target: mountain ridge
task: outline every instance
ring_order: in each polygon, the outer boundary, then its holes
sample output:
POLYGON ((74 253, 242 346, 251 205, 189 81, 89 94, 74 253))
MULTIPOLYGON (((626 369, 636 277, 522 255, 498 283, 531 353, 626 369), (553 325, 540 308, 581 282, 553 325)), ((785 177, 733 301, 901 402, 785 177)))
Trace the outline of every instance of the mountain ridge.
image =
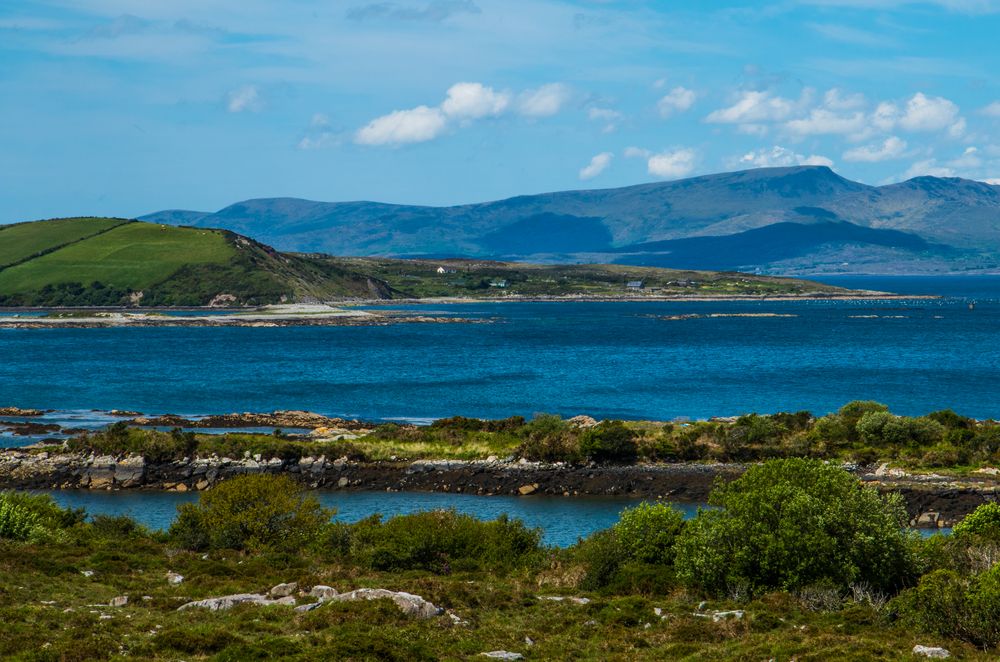
MULTIPOLYGON (((221 227, 259 239, 279 249, 342 255, 412 257, 432 255, 559 262, 621 260, 630 247, 699 237, 716 238, 703 243, 705 262, 686 260, 686 268, 723 268, 784 273, 832 273, 861 270, 884 259, 886 247, 896 250, 893 264, 878 263, 884 273, 986 270, 1000 267, 1000 186, 958 178, 919 177, 895 184, 872 186, 846 179, 824 165, 753 169, 614 188, 575 190, 516 196, 494 201, 439 207, 366 201, 326 202, 286 197, 246 199, 214 212, 168 210, 140 217, 157 222, 221 227), (732 243, 732 236, 778 224, 795 224, 797 252, 774 261, 764 245, 746 244, 741 254, 722 264, 713 255, 713 242, 732 243), (862 232, 831 240, 827 223, 845 223, 875 231, 880 241, 866 242, 862 232), (823 262, 820 256, 845 253, 853 257, 849 264, 823 262), (896 235, 896 244, 880 230, 913 235, 924 243, 896 235)), ((658 266, 679 266, 663 251, 656 254, 658 266)))

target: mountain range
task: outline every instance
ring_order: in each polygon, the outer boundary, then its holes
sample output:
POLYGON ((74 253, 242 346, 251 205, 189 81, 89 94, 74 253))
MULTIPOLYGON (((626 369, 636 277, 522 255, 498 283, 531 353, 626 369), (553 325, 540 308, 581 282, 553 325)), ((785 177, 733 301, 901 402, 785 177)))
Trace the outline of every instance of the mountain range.
POLYGON ((465 257, 557 263, 598 262, 691 269, 727 269, 789 274, 857 273, 931 273, 984 271, 1000 268, 1000 186, 957 178, 919 177, 895 184, 872 186, 848 180, 823 165, 756 169, 611 189, 570 191, 520 196, 493 202, 444 207, 402 205, 373 202, 318 202, 292 198, 266 198, 238 202, 214 213, 171 209, 143 216, 142 220, 187 226, 223 228, 253 237, 280 250, 350 256, 465 257))

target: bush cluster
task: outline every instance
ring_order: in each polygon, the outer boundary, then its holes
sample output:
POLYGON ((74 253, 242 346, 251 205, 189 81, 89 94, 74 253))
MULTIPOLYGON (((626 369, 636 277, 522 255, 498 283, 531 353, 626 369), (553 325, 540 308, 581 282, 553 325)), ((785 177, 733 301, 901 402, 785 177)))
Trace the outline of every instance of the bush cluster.
POLYGON ((61 508, 49 495, 38 495, 21 492, 5 491, 0 493, 0 539, 22 542, 43 542, 58 537, 59 533, 83 521, 85 515, 82 510, 61 508))

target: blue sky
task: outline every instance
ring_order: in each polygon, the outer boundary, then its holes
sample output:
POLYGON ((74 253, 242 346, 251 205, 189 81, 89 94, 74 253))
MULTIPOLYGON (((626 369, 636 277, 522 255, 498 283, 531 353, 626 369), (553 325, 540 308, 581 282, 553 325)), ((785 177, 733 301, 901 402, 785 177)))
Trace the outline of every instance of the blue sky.
POLYGON ((7 0, 0 9, 0 222, 79 214, 136 215, 165 208, 213 210, 250 197, 292 196, 323 200, 370 199, 402 203, 455 204, 560 189, 610 187, 763 165, 828 164, 847 177, 878 185, 926 173, 1000 182, 1000 0, 823 0, 664 2, 597 0, 7 0))

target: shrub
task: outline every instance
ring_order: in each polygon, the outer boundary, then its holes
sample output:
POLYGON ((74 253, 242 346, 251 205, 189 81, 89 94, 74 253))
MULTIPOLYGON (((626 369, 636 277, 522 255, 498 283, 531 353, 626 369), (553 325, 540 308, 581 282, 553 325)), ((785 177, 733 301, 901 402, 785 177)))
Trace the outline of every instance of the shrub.
POLYGON ((864 414, 856 425, 861 441, 874 446, 921 446, 933 444, 942 439, 944 435, 944 427, 939 423, 928 418, 909 418, 896 416, 884 411, 872 411, 864 414))
POLYGON ((170 528, 170 537, 183 547, 197 551, 208 549, 233 549, 253 552, 268 551, 295 551, 316 541, 330 521, 333 513, 321 507, 317 499, 306 493, 303 487, 287 476, 247 475, 230 479, 201 494, 198 503, 178 505, 178 517, 170 528))
POLYGON ((377 570, 400 570, 421 569, 443 574, 456 570, 479 570, 506 571, 531 561, 540 550, 541 531, 537 529, 529 529, 520 521, 503 515, 495 520, 485 522, 450 509, 396 516, 384 521, 377 515, 350 526, 348 533, 350 554, 355 561, 377 570))
POLYGON ((540 414, 519 430, 523 440, 516 450, 518 456, 532 461, 553 462, 559 461, 574 462, 580 460, 581 452, 578 437, 578 432, 559 416, 546 414, 540 414))
POLYGON ((708 502, 721 510, 704 510, 686 524, 678 539, 675 564, 679 578, 686 583, 719 593, 732 586, 744 586, 753 594, 772 589, 794 590, 809 585, 827 582, 845 589, 852 583, 865 582, 877 589, 898 589, 911 577, 913 563, 903 528, 907 517, 899 495, 881 496, 874 488, 862 486, 852 474, 814 459, 772 460, 749 469, 744 475, 729 484, 717 486, 708 502))
POLYGON ((621 568, 624 556, 620 541, 612 528, 596 532, 580 542, 574 551, 576 557, 583 565, 586 570, 580 587, 589 590, 596 590, 607 586, 614 580, 621 568))
POLYGON ((990 502, 981 505, 954 526, 953 533, 957 538, 977 537, 995 542, 1000 542, 1000 503, 990 502))
POLYGON ((604 421, 588 429, 584 432, 580 441, 580 451, 587 458, 597 462, 634 462, 638 454, 638 446, 636 442, 636 433, 620 421, 604 421))
POLYGON ((893 601, 892 606, 903 621, 921 630, 947 637, 958 638, 984 648, 994 647, 1000 644, 1000 564, 985 572, 968 579, 949 569, 937 570, 923 576, 916 587, 906 591, 893 601))
POLYGON ((618 539, 623 553, 628 559, 645 563, 669 565, 673 563, 675 542, 684 525, 683 515, 681 511, 667 504, 661 503, 652 504, 644 502, 635 507, 623 511, 618 522, 613 526, 613 530, 618 539))
POLYGON ((38 542, 60 530, 68 528, 82 521, 86 515, 82 509, 63 509, 48 495, 36 495, 23 492, 4 491, 0 493, 0 538, 9 540, 38 542))
POLYGON ((874 401, 858 401, 852 401, 842 406, 838 411, 838 415, 848 428, 853 428, 866 413, 888 412, 888 406, 874 401))

